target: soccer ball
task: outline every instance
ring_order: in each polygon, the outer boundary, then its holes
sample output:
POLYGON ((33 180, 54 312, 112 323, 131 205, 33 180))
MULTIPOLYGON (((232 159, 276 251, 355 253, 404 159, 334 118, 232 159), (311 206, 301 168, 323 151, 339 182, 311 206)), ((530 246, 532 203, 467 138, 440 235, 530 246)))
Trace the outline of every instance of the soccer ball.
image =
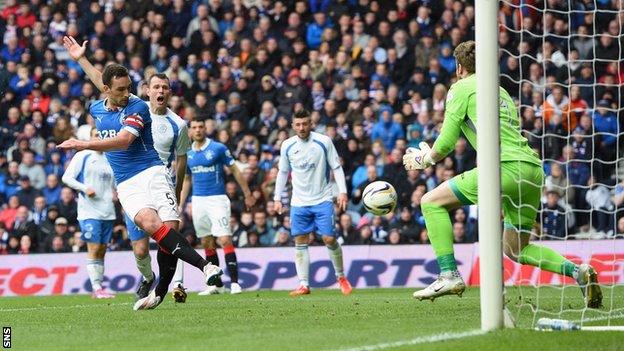
POLYGON ((394 188, 390 183, 383 181, 375 181, 366 186, 363 192, 362 198, 365 209, 369 212, 375 215, 384 215, 394 210, 397 203, 397 194, 394 188))

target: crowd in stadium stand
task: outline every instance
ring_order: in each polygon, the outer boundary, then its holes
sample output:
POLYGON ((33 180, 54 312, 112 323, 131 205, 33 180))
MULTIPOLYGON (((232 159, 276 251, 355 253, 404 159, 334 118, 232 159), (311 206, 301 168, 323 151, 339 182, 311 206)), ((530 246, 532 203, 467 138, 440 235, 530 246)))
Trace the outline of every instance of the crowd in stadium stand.
MULTIPOLYGON (((454 49, 461 41, 474 39, 475 8, 471 1, 399 0, 395 1, 341 0, 278 1, 270 0, 175 0, 25 1, 7 0, 0 14, 0 100, 0 253, 70 252, 85 251, 77 223, 76 194, 59 181, 72 154, 58 151, 55 145, 71 137, 87 140, 94 121, 86 111, 99 94, 61 44, 64 34, 88 41, 88 57, 100 71, 110 61, 128 66, 135 93, 143 97, 143 81, 156 71, 168 74, 172 88, 171 109, 187 120, 205 118, 209 136, 230 147, 256 198, 256 206, 247 210, 235 181, 226 184, 234 212, 231 221, 237 247, 290 246, 289 217, 276 215, 272 200, 280 143, 290 136, 290 115, 300 108, 310 109, 316 130, 331 137, 343 161, 351 201, 348 210, 335 218, 339 240, 345 244, 408 244, 428 243, 420 202, 422 195, 445 180, 476 166, 476 153, 463 137, 446 160, 425 171, 404 171, 401 158, 406 148, 424 141, 432 143, 440 133, 447 90, 455 79, 454 49), (363 210, 360 199, 364 185, 379 179, 393 183, 400 197, 395 213, 375 218, 363 210)), ((622 31, 624 12, 617 13, 616 1, 514 0, 500 7, 501 84, 518 102, 525 136, 543 158, 546 174, 543 209, 538 219, 543 228, 535 237, 565 238, 568 233, 592 231, 605 236, 624 232, 624 221, 616 210, 624 204, 624 183, 619 184, 618 167, 622 91, 619 87, 624 81, 622 31), (592 12, 595 2, 601 10, 614 10, 592 12)), ((465 206, 451 213, 455 242, 474 242, 477 238, 476 206, 465 206)), ((120 206, 110 250, 129 250, 120 206)), ((187 204, 182 231, 192 243, 196 241, 187 204)))

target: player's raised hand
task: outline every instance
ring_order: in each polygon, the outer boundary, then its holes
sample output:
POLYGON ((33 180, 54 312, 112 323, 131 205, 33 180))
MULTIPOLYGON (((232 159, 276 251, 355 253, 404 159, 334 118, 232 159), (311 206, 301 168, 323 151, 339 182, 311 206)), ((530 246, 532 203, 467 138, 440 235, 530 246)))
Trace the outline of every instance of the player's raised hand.
POLYGON ((73 149, 79 151, 83 150, 87 148, 87 143, 84 141, 82 141, 72 138, 63 142, 56 147, 60 148, 58 149, 69 150, 73 149))
POLYGON ((346 211, 348 200, 347 194, 345 193, 340 193, 337 197, 337 203, 339 207, 340 210, 345 211, 346 211))
POLYGON ((281 201, 274 201, 274 210, 280 215, 282 215, 283 207, 281 201))
POLYGON ((77 61, 85 55, 86 49, 86 45, 89 41, 84 41, 81 46, 77 42, 73 37, 69 36, 63 36, 63 45, 67 50, 73 60, 77 61))
POLYGON ((96 194, 94 189, 90 187, 89 187, 86 192, 86 195, 91 198, 95 197, 96 194))

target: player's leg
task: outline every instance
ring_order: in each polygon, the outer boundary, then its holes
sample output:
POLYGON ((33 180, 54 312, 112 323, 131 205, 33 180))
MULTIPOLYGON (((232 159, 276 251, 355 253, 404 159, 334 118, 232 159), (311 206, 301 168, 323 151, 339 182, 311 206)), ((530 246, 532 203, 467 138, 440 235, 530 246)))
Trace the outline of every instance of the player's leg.
POLYGON ((222 247, 224 252, 225 260, 229 275, 231 284, 230 289, 231 294, 238 294, 242 293, 242 289, 238 281, 238 269, 237 258, 231 234, 217 237, 217 241, 220 247, 222 247))
POLYGON ((125 220, 129 239, 130 239, 137 267, 143 278, 142 279, 137 289, 136 294, 137 300, 144 298, 148 295, 151 288, 155 280, 155 275, 151 266, 151 257, 149 253, 149 236, 142 230, 126 215, 125 220))
POLYGON ((477 187, 476 168, 457 176, 443 183, 423 196, 421 206, 425 219, 428 236, 437 259, 440 270, 440 275, 437 280, 426 288, 415 292, 413 296, 419 299, 434 299, 439 296, 451 294, 461 295, 465 289, 465 285, 457 269, 453 246, 453 234, 449 211, 462 205, 475 203, 477 198, 477 187))
POLYGON ((202 248, 204 249, 206 260, 216 266, 220 266, 220 263, 217 251, 217 245, 216 238, 209 232, 211 234, 207 234, 203 237, 201 239, 202 248))
POLYGON ((344 295, 348 295, 352 292, 352 288, 344 273, 343 255, 341 246, 337 241, 335 237, 336 233, 334 224, 335 214, 335 210, 332 202, 328 201, 312 207, 315 218, 315 232, 321 235, 324 243, 328 251, 335 273, 338 282, 344 295))
POLYGON ((547 247, 533 244, 529 242, 532 229, 540 202, 541 187, 543 174, 541 167, 525 163, 518 164, 504 161, 501 168, 501 184, 503 196, 503 211, 505 219, 505 229, 503 239, 503 251, 511 259, 521 264, 532 265, 544 270, 564 275, 575 279, 581 287, 588 306, 594 308, 600 307, 602 299, 602 294, 597 281, 597 274, 593 267, 586 264, 578 265, 572 262, 556 251, 547 247))
POLYGON ((289 293, 292 296, 298 296, 308 294, 310 293, 309 284, 309 269, 310 261, 308 247, 309 234, 314 231, 314 216, 308 207, 292 206, 290 215, 291 221, 291 235, 294 236, 295 246, 295 263, 298 279, 299 277, 299 287, 289 293))
MULTIPOLYGON (((212 205, 208 216, 212 224, 211 229, 213 244, 215 239, 221 248, 223 248, 225 261, 228 271, 231 283, 230 290, 231 294, 238 294, 242 292, 242 288, 238 283, 238 267, 237 258, 234 245, 232 239, 232 232, 230 228, 231 206, 229 198, 224 195, 211 196, 212 205)), ((215 250, 214 253, 217 266, 218 264, 218 257, 215 250)))
MULTIPOLYGON (((173 286, 172 293, 172 297, 176 303, 185 303, 187 298, 186 289, 183 284, 184 278, 184 261, 176 258, 176 267, 172 279, 173 286)), ((164 223, 179 232, 180 222, 178 221, 168 221, 164 223)), ((164 285, 169 286, 170 282, 163 280, 162 274, 159 280, 159 284, 162 279, 164 285)))
POLYGON ((112 298, 116 296, 103 289, 102 285, 104 274, 104 259, 106 250, 106 246, 112 235, 112 221, 105 221, 93 219, 80 220, 80 225, 82 232, 82 239, 87 242, 87 271, 92 287, 92 297, 100 299, 103 298, 112 298))
POLYGON ((164 166, 155 166, 118 185, 118 192, 120 201, 124 209, 137 225, 151 236, 165 252, 170 253, 180 259, 191 264, 204 272, 209 285, 223 273, 219 268, 211 265, 196 252, 178 231, 164 224, 163 221, 179 220, 175 197, 170 179, 164 166))
MULTIPOLYGON (((214 238, 212 235, 212 218, 210 214, 213 209, 212 202, 206 197, 198 197, 194 196, 192 199, 192 214, 193 224, 196 235, 199 239, 200 243, 206 254, 206 260, 212 265, 219 268, 219 262, 216 250, 216 244, 214 238)), ((220 277, 214 280, 214 284, 207 286, 205 290, 199 293, 200 296, 207 295, 218 294, 222 292, 223 283, 220 277)))

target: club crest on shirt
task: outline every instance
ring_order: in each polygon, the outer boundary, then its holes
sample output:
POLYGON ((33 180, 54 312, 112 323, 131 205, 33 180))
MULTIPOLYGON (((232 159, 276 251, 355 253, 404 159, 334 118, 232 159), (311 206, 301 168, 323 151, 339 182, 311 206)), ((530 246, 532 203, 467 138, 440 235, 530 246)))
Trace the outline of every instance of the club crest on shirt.
POLYGON ((166 133, 167 129, 167 126, 163 124, 162 124, 158 126, 157 131, 162 134, 166 133))
POLYGON ((204 157, 205 155, 206 160, 211 160, 214 156, 214 152, 212 150, 208 150, 204 152, 204 157))

